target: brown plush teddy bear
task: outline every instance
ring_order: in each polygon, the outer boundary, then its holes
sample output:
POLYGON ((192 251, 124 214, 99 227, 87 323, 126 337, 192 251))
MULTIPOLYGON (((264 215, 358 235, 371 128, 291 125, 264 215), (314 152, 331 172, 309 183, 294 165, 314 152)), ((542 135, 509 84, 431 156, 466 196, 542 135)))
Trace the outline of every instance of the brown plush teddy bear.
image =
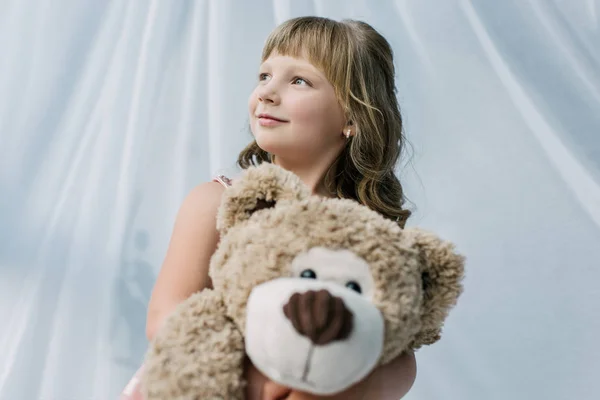
POLYGON ((216 219, 221 241, 211 260, 209 272, 214 288, 198 292, 179 305, 152 342, 146 358, 143 390, 146 400, 189 399, 214 399, 235 400, 244 398, 243 364, 246 353, 257 368, 272 380, 288 387, 317 394, 331 394, 340 392, 363 379, 378 365, 387 363, 408 349, 412 350, 438 341, 445 318, 461 293, 465 259, 455 252, 452 244, 420 229, 401 229, 398 224, 350 199, 329 199, 313 196, 297 176, 277 166, 267 163, 246 170, 225 193, 216 219))

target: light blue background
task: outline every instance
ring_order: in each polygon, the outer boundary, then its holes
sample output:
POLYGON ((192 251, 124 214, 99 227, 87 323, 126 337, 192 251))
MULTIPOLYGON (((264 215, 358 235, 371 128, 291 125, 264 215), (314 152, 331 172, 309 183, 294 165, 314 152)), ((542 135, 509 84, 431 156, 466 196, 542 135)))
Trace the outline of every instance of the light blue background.
POLYGON ((596 399, 600 388, 600 80, 600 4, 599 0, 408 1, 192 1, 0 0, 0 400, 114 399, 140 363, 146 346, 144 330, 147 299, 165 253, 177 209, 189 189, 222 171, 235 174, 236 155, 249 141, 245 101, 254 84, 262 43, 274 25, 290 17, 309 14, 365 19, 382 32, 394 47, 398 75, 397 84, 412 150, 399 170, 415 214, 408 224, 429 228, 454 241, 468 257, 466 291, 447 322, 442 342, 418 352, 418 378, 407 400, 596 399))

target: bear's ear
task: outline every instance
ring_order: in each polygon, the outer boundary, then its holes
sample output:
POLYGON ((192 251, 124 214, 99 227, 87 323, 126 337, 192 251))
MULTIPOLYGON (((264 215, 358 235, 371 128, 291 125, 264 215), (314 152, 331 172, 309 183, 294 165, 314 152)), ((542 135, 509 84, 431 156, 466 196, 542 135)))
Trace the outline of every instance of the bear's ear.
POLYGON ((276 165, 268 163, 263 163, 258 166, 252 166, 244 170, 241 175, 234 182, 232 186, 225 190, 217 215, 217 227, 222 237, 232 227, 249 219, 257 211, 267 208, 272 208, 282 201, 297 201, 310 197, 310 192, 307 186, 294 174, 276 165))
POLYGON ((417 334, 411 346, 415 350, 422 346, 434 343, 440 339, 443 325, 448 313, 456 303, 463 290, 462 282, 464 274, 465 257, 455 252, 455 244, 443 240, 434 234, 418 228, 408 228, 403 231, 403 238, 410 247, 417 250, 420 259, 422 288, 421 317, 421 329, 417 334))

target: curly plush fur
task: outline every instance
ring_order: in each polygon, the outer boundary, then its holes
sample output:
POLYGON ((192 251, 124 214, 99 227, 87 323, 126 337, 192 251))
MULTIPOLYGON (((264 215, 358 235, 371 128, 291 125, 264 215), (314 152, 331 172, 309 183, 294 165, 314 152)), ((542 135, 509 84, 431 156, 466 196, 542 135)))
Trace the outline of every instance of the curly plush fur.
POLYGON ((283 278, 295 278, 291 267, 297 257, 317 248, 349 252, 367 264, 373 283, 368 300, 382 318, 384 328, 380 354, 375 355, 378 364, 385 364, 407 350, 431 344, 439 340, 444 321, 461 293, 464 270, 464 257, 456 253, 453 245, 428 232, 414 228, 402 230, 396 223, 349 199, 326 199, 314 197, 295 175, 271 164, 248 168, 225 194, 216 220, 222 239, 211 260, 209 273, 215 288, 195 294, 176 309, 152 343, 146 359, 146 370, 143 385, 146 399, 244 399, 243 362, 245 354, 247 303, 252 292, 264 283, 283 278))

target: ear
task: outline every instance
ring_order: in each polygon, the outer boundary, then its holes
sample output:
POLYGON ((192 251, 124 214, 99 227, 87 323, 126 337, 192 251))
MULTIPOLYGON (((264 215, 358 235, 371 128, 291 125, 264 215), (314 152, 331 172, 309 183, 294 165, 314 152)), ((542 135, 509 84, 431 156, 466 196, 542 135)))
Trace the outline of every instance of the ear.
POLYGON ((278 203, 286 201, 297 201, 310 197, 310 190, 296 175, 276 165, 269 163, 263 163, 258 166, 252 166, 243 171, 240 177, 235 180, 232 186, 225 190, 217 216, 217 227, 222 237, 232 227, 247 220, 256 212, 263 209, 275 207, 278 203))
POLYGON ((463 290, 462 281, 464 277, 464 271, 465 257, 456 253, 454 244, 441 239, 434 234, 417 228, 408 228, 403 231, 404 240, 408 241, 411 248, 417 250, 420 259, 422 287, 421 320, 422 325, 411 346, 415 350, 424 345, 429 345, 439 341, 444 322, 449 312, 455 305, 463 290))
POLYGON ((348 120, 343 129, 343 135, 347 138, 351 137, 356 135, 357 130, 356 126, 352 120, 348 120))

